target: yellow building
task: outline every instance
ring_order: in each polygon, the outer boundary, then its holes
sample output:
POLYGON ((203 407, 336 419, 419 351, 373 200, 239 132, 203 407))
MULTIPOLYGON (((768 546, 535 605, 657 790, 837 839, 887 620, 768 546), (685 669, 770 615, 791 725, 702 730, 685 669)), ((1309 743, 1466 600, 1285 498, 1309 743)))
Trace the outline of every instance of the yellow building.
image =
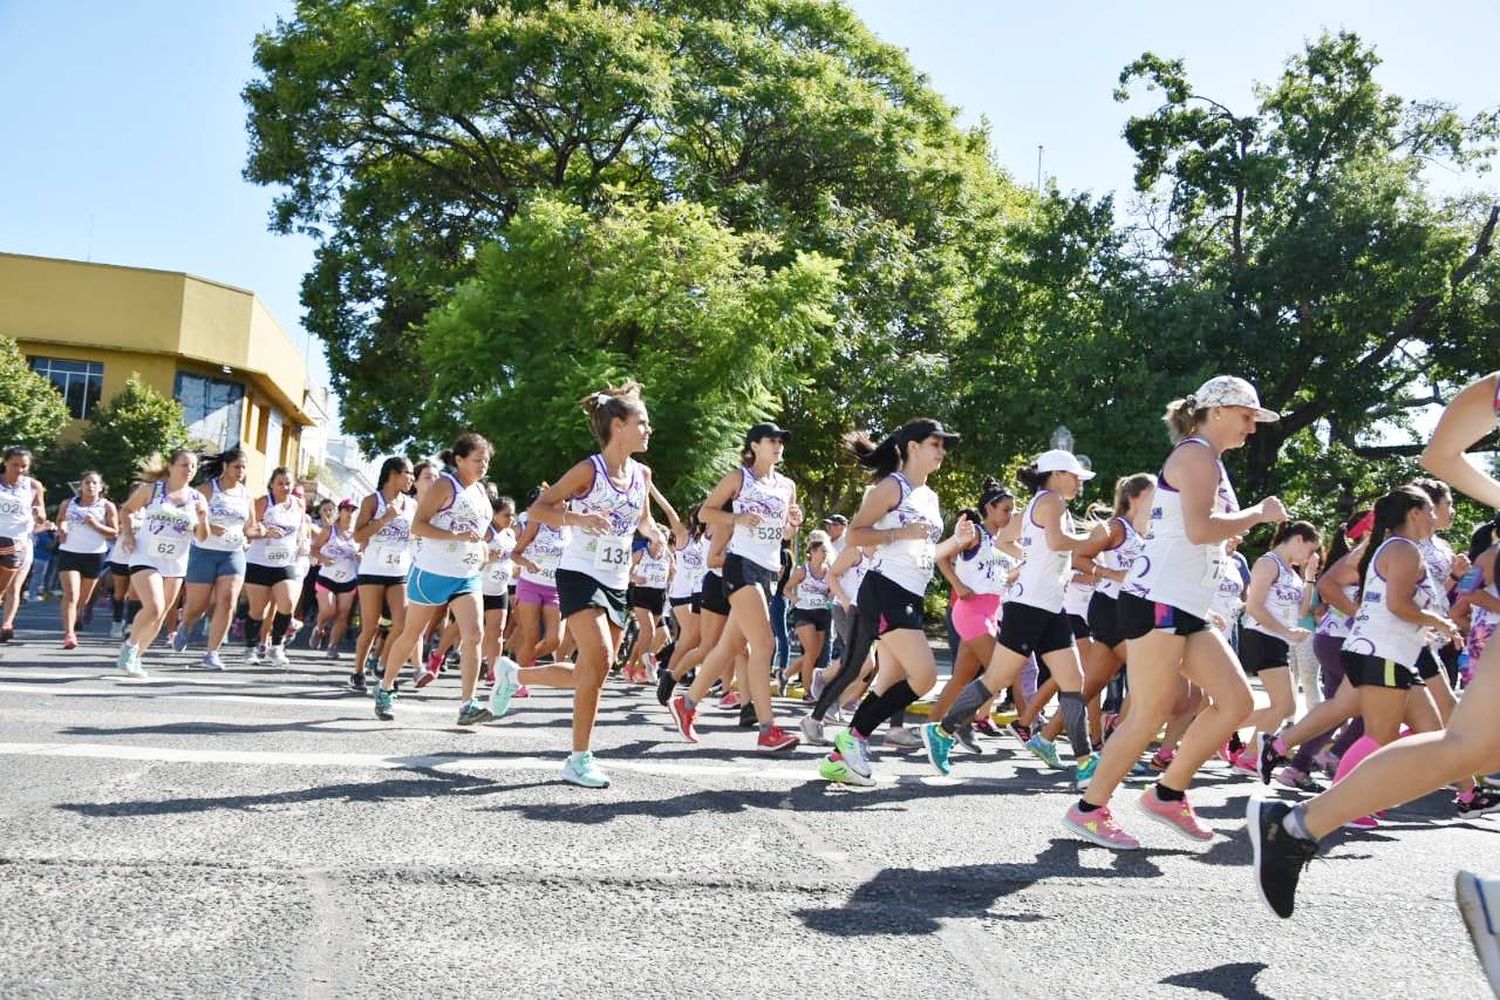
POLYGON ((15 339, 35 370, 51 378, 65 397, 74 420, 64 437, 78 436, 94 408, 119 392, 133 372, 163 394, 182 402, 191 437, 226 447, 237 443, 247 452, 250 484, 264 483, 269 469, 283 464, 301 473, 304 467, 301 445, 303 428, 312 426, 305 358, 254 293, 183 273, 0 253, 0 333, 15 339))

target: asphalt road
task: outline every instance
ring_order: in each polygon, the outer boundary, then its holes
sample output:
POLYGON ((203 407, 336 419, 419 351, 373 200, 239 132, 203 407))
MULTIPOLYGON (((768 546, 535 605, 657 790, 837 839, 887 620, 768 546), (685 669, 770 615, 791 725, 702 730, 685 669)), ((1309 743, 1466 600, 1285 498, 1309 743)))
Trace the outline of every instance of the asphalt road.
POLYGON ((1204 848, 1140 818, 1125 791, 1115 812, 1148 849, 1124 856, 1068 840, 1057 821, 1070 800, 1067 774, 1046 770, 1011 741, 990 741, 983 757, 958 757, 954 779, 937 779, 920 756, 877 751, 878 788, 830 788, 816 777, 817 750, 764 760, 729 717, 707 720, 703 745, 681 743, 649 690, 610 682, 595 746, 615 785, 588 792, 556 780, 570 725, 568 693, 539 691, 505 720, 470 731, 456 727, 456 679, 398 699, 396 723, 375 721, 369 700, 341 691, 342 669, 300 650, 287 672, 233 665, 224 675, 185 671, 191 656, 151 650, 148 682, 117 676, 102 624, 72 653, 59 649, 52 603, 26 609, 15 643, 0 648, 0 997, 48 997, 803 996, 1186 997, 1484 997, 1486 989, 1450 897, 1455 866, 1500 872, 1500 816, 1460 822, 1439 794, 1399 810, 1379 831, 1343 833, 1306 876, 1297 918, 1282 923, 1263 911, 1249 879, 1241 810, 1251 783, 1214 763, 1192 794, 1199 815, 1222 836, 1204 848))

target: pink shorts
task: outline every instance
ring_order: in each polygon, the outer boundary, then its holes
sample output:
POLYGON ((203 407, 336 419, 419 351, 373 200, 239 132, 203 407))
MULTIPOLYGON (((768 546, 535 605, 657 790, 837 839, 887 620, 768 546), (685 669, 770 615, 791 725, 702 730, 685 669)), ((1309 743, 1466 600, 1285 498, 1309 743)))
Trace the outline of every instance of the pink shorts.
POLYGON ((969 598, 957 601, 953 606, 953 624, 961 640, 966 641, 985 634, 994 635, 997 625, 1001 601, 999 594, 977 594, 969 598))
POLYGON ((531 604, 546 607, 559 607, 558 593, 555 587, 542 585, 522 578, 517 581, 516 592, 516 604, 531 604))

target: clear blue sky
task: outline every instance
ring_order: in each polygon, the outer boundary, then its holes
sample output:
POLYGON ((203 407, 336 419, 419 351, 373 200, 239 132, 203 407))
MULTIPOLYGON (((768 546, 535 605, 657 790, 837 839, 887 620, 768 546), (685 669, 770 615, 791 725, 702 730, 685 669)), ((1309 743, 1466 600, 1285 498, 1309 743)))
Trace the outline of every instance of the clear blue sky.
MULTIPOLYGON (((299 280, 312 260, 309 240, 273 235, 264 227, 272 192, 241 180, 247 144, 240 90, 252 74, 251 37, 292 8, 279 0, 150 0, 146 2, 0 0, 0 232, 0 250, 187 271, 256 290, 300 345, 299 280)), ((1045 147, 1044 172, 1066 190, 1127 191, 1132 161, 1119 133, 1130 110, 1110 97, 1120 68, 1144 50, 1185 58, 1199 90, 1249 106, 1252 81, 1273 79, 1286 56, 1324 28, 1349 27, 1376 44, 1384 59, 1381 81, 1403 96, 1454 100, 1469 114, 1500 100, 1493 76, 1493 41, 1500 36, 1500 6, 1475 0, 1426 7, 1405 2, 1264 3, 1258 9, 1207 3, 1017 3, 980 0, 855 0, 854 6, 881 38, 908 49, 913 61, 971 122, 987 116, 1001 163, 1022 183, 1034 182, 1038 144, 1045 147)), ((315 377, 326 378, 319 344, 311 345, 315 377)))

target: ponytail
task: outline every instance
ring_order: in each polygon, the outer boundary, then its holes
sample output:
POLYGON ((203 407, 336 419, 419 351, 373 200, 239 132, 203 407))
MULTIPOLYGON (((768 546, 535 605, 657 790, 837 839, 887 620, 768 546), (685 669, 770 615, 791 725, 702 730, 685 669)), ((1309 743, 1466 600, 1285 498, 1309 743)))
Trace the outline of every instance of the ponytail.
POLYGON ((1113 508, 1113 517, 1123 518, 1134 500, 1149 490, 1155 489, 1157 485, 1157 477, 1148 473, 1143 473, 1120 478, 1116 483, 1113 508))
POLYGON ((159 452, 154 453, 141 460, 138 466, 139 480, 143 483, 154 483, 166 480, 169 476, 171 467, 184 456, 190 456, 195 454, 187 449, 178 448, 166 456, 159 452))
POLYGON ((613 420, 624 420, 645 410, 641 397, 643 387, 632 378, 620 385, 589 394, 580 401, 580 406, 588 418, 592 434, 601 447, 607 446, 611 440, 613 420))
POLYGON ((1208 410, 1207 406, 1200 406, 1194 394, 1190 394, 1183 398, 1175 400, 1169 403, 1162 419, 1167 427, 1171 441, 1175 444, 1193 435, 1206 419, 1208 410))
POLYGON ((975 506, 981 520, 987 513, 990 507, 999 502, 1013 497, 1010 491, 992 477, 986 477, 981 485, 980 494, 975 506))
POLYGON ((245 455, 243 449, 238 446, 234 446, 220 453, 201 456, 199 463, 199 475, 203 481, 215 480, 221 477, 227 467, 244 459, 245 455))
POLYGON ((1319 530, 1312 524, 1305 520, 1284 521, 1277 526, 1270 543, 1271 549, 1290 539, 1297 538, 1312 542, 1316 545, 1321 545, 1322 538, 1319 530))
POLYGON ((877 444, 864 431, 854 431, 844 435, 843 442, 847 451, 865 468, 870 471, 871 478, 877 480, 888 476, 899 470, 903 458, 899 431, 887 436, 877 444))
POLYGON ((1037 469, 1036 463, 1032 462, 1018 471, 1017 478, 1023 486, 1033 493, 1040 492, 1045 486, 1052 472, 1042 472, 1037 469))
POLYGON ((1398 486, 1375 502, 1374 509, 1374 522, 1368 545, 1359 563, 1359 592, 1362 599, 1368 569, 1377 551, 1389 535, 1403 526, 1411 510, 1430 506, 1431 502, 1425 493, 1413 486, 1398 486))

